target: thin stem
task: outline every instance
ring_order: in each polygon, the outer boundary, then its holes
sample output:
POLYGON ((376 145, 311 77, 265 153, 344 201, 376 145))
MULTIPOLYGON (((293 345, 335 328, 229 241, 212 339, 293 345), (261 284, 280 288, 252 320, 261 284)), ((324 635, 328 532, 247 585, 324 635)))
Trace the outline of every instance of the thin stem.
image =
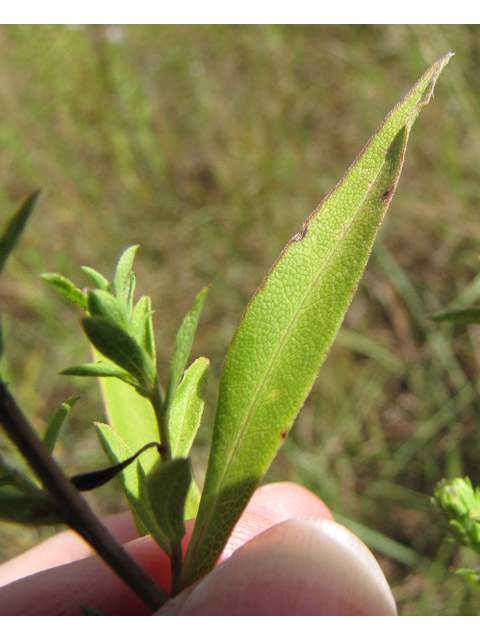
POLYGON ((172 454, 168 426, 168 416, 165 415, 163 409, 163 397, 160 385, 157 380, 154 386, 150 399, 156 418, 158 426, 161 444, 164 450, 161 454, 162 462, 165 463, 172 460, 172 454))
POLYGON ((86 541, 110 567, 145 603, 152 610, 158 609, 168 600, 168 596, 163 590, 124 549, 91 511, 88 504, 75 488, 69 479, 60 468, 10 394, 4 382, 0 378, 0 419, 9 437, 17 447, 35 472, 58 506, 65 523, 79 533, 86 541))
POLYGON ((172 576, 171 589, 171 597, 175 597, 181 590, 182 586, 181 576, 182 564, 182 551, 181 540, 177 539, 171 541, 171 572, 172 576))
MULTIPOLYGON (((170 440, 170 436, 168 428, 169 415, 165 410, 165 406, 160 385, 158 380, 154 387, 151 398, 151 402, 153 407, 158 425, 161 443, 164 450, 161 454, 162 458, 162 463, 167 463, 173 459, 170 440)), ((181 585, 182 559, 183 560, 181 540, 177 539, 170 539, 171 549, 170 557, 172 586, 171 593, 172 597, 180 591, 181 585)))

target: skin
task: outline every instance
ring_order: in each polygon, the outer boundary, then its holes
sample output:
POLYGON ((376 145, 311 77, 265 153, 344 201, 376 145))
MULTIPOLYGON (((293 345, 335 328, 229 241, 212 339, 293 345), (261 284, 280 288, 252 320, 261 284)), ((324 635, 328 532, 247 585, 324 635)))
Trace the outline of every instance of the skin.
MULTIPOLYGON (((277 483, 259 488, 233 532, 216 568, 206 577, 167 603, 157 614, 162 615, 396 615, 396 609, 392 593, 378 564, 366 546, 349 531, 333 521, 333 516, 325 504, 309 491, 291 483, 277 483)), ((0 615, 80 615, 82 604, 95 608, 105 615, 150 615, 149 609, 92 552, 74 532, 66 531, 0 566, 0 615)), ((170 581, 168 558, 149 537, 138 538, 131 514, 120 514, 105 519, 105 524, 136 559, 168 591, 170 581)), ((193 521, 188 521, 184 545, 185 550, 193 528, 193 521)))

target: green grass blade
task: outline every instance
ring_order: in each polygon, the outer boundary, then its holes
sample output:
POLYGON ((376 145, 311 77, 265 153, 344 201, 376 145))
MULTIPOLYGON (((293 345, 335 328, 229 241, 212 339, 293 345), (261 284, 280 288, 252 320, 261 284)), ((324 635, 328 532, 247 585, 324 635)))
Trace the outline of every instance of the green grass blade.
POLYGON ((9 256, 13 250, 17 243, 33 211, 41 191, 36 191, 27 198, 8 221, 0 237, 0 272, 2 271, 9 256))
POLYGON ((431 319, 436 322, 447 322, 467 324, 480 324, 480 307, 469 307, 469 308, 447 311, 436 315, 431 319))
POLYGON ((428 69, 403 100, 391 111, 342 180, 306 221, 302 231, 289 242, 248 306, 225 360, 221 378, 212 444, 204 488, 195 527, 184 566, 184 584, 190 584, 200 578, 212 568, 250 497, 281 445, 307 396, 338 330, 363 272, 377 231, 394 193, 400 176, 410 130, 421 109, 429 102, 439 75, 452 54, 448 54, 428 69))

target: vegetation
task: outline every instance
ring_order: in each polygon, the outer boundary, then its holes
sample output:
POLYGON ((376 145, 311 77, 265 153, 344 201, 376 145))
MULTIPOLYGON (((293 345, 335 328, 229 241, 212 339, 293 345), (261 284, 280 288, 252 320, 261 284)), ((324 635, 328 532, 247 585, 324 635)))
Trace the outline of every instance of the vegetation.
MULTIPOLYGON (((384 115, 385 105, 397 102, 399 85, 406 89, 428 64, 449 49, 457 51, 456 74, 447 72, 418 139, 414 137, 399 191, 374 252, 372 262, 315 388, 267 479, 291 479, 313 489, 376 553, 393 588, 401 614, 478 613, 478 594, 457 578, 444 579, 450 568, 472 564, 444 539, 445 529, 429 502, 436 482, 443 476, 467 475, 478 485, 478 369, 475 326, 464 329, 434 324, 429 318, 454 300, 466 307, 477 300, 480 284, 473 267, 480 232, 474 216, 480 194, 478 174, 478 89, 475 85, 477 27, 4 27, 0 32, 2 93, 6 107, 0 134, 4 170, 0 194, 1 211, 10 211, 34 184, 45 187, 43 201, 0 286, 9 370, 2 372, 20 392, 22 405, 35 422, 44 422, 51 407, 78 392, 78 384, 61 378, 52 386, 56 372, 89 358, 87 344, 78 342, 77 315, 33 281, 38 272, 51 271, 74 274, 77 264, 93 264, 106 273, 124 246, 140 243, 143 254, 136 267, 138 280, 152 294, 160 376, 166 379, 171 355, 161 346, 173 344, 178 322, 206 281, 213 285, 193 350, 194 358, 207 352, 211 359, 210 412, 224 353, 247 301, 283 245, 344 170, 384 115)), ((102 409, 91 385, 82 385, 82 410, 75 409, 57 457, 72 474, 82 472, 99 449, 91 425, 102 409)), ((2 525, 2 553, 5 559, 33 543, 34 537, 20 539, 17 528, 2 525)), ((92 499, 96 508, 105 512, 123 508, 116 491, 106 486, 92 499)), ((194 458, 206 461, 210 430, 201 428, 194 458)), ((194 470, 200 481, 205 464, 194 470)), ((207 410, 204 426, 213 422, 207 410)))

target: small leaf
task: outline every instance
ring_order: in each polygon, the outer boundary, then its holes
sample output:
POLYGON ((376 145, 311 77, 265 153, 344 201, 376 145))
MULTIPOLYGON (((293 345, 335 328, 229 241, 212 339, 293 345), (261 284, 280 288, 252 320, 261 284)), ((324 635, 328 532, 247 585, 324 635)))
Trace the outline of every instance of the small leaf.
POLYGON ((153 384, 156 376, 154 363, 145 351, 123 328, 106 318, 98 316, 92 316, 83 319, 82 323, 87 336, 96 349, 119 366, 127 371, 142 385, 149 389, 153 384))
MULTIPOLYGON (((119 477, 122 488, 134 512, 137 522, 142 523, 140 528, 145 528, 168 555, 169 549, 169 543, 167 537, 159 528, 152 514, 145 491, 146 474, 142 462, 138 459, 135 465, 129 466, 122 471, 119 477)), ((101 423, 95 423, 95 425, 100 442, 112 464, 117 464, 134 455, 134 452, 115 430, 108 425, 101 423)), ((158 454, 152 452, 155 461, 153 467, 158 461, 158 454)), ((143 456, 148 457, 149 453, 147 450, 143 456)))
POLYGON ((106 318, 120 325, 129 333, 130 327, 128 315, 128 311, 121 301, 112 294, 106 291, 97 289, 89 292, 88 297, 88 311, 93 316, 98 316, 106 318))
POLYGON ((157 465, 147 477, 147 490, 152 512, 160 529, 165 532, 170 540, 180 540, 185 534, 184 518, 185 514, 185 503, 192 478, 190 462, 188 458, 177 458, 167 463, 157 465))
POLYGON ((102 361, 94 363, 86 363, 69 367, 61 371, 59 375, 67 375, 83 377, 114 377, 134 387, 137 391, 143 395, 148 395, 148 390, 138 384, 137 380, 132 377, 127 371, 111 362, 100 362, 102 361))
POLYGON ((470 324, 480 324, 480 307, 472 307, 459 310, 453 310, 438 314, 432 318, 433 321, 438 322, 446 322, 470 324))
POLYGON ((82 266, 81 269, 94 283, 96 287, 101 290, 108 291, 110 283, 107 278, 100 273, 94 269, 86 266, 82 266))
POLYGON ((156 447, 159 454, 164 450, 159 443, 153 442, 147 444, 134 454, 125 460, 117 463, 110 467, 86 473, 78 474, 70 478, 77 490, 82 492, 92 490, 104 485, 115 477, 137 459, 137 457, 149 448, 156 447))
POLYGON ((0 272, 2 271, 9 256, 17 244, 22 233, 35 207, 37 201, 40 194, 40 189, 29 196, 24 201, 8 221, 3 230, 0 236, 0 272))
POLYGON ((78 400, 80 396, 75 396, 65 402, 57 409, 47 425, 43 439, 44 444, 50 452, 53 452, 55 444, 57 440, 61 428, 69 414, 71 409, 78 400))
POLYGON ((222 369, 211 448, 203 492, 194 530, 183 567, 184 585, 191 584, 213 568, 234 526, 282 443, 307 396, 340 326, 365 267, 376 233, 397 186, 403 163, 410 130, 421 110, 429 102, 439 75, 450 58, 450 54, 438 61, 425 73, 406 96, 389 114, 340 182, 309 217, 300 232, 286 246, 251 301, 231 344, 222 369))
POLYGON ((133 297, 134 281, 132 281, 132 268, 135 256, 140 245, 133 245, 125 250, 120 257, 117 263, 113 283, 114 293, 121 303, 127 306, 133 297))
POLYGON ((200 424, 205 402, 204 398, 207 384, 209 362, 207 358, 201 357, 195 361, 185 372, 183 380, 179 386, 173 402, 170 414, 169 427, 172 454, 173 458, 188 456, 200 424))
POLYGON ((178 386, 181 380, 187 364, 202 309, 207 295, 211 287, 207 286, 197 296, 192 306, 184 318, 176 336, 175 347, 171 365, 163 411, 166 416, 169 411, 178 386))
POLYGON ((132 334, 138 342, 152 358, 155 363, 156 360, 156 352, 152 320, 153 312, 151 306, 151 300, 149 296, 142 296, 138 301, 133 310, 130 323, 132 334))
POLYGON ((15 488, 23 493, 34 495, 37 495, 40 489, 36 483, 23 473, 12 467, 7 463, 0 454, 0 486, 9 486, 15 488))
POLYGON ((71 281, 67 278, 57 273, 43 273, 39 277, 54 287, 68 300, 78 305, 86 311, 88 308, 88 303, 87 296, 71 281))
POLYGON ((55 504, 48 493, 39 489, 36 494, 23 492, 11 487, 0 487, 0 520, 6 521, 23 525, 36 527, 46 525, 53 525, 63 523, 63 519, 59 513, 55 504))

